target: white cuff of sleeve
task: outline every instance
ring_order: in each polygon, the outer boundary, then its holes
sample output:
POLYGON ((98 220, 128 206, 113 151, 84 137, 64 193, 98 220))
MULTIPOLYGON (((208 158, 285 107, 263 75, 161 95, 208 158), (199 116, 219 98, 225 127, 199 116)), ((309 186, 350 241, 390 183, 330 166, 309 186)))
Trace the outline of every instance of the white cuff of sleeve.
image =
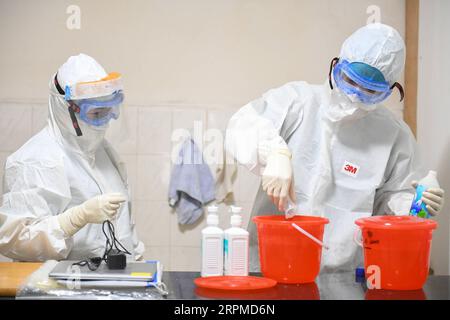
POLYGON ((72 207, 56 217, 61 229, 63 230, 66 236, 67 237, 71 237, 77 232, 86 224, 83 220, 79 215, 79 211, 77 211, 77 207, 72 207))
POLYGON ((61 226, 58 216, 51 216, 49 219, 49 227, 51 231, 52 229, 52 235, 59 239, 65 239, 70 238, 61 226))
POLYGON ((265 166, 267 162, 267 159, 270 154, 270 153, 275 152, 281 151, 287 153, 283 153, 290 157, 292 156, 286 143, 280 136, 277 136, 277 137, 271 140, 263 141, 259 144, 258 149, 258 153, 259 161, 258 161, 260 164, 265 166))

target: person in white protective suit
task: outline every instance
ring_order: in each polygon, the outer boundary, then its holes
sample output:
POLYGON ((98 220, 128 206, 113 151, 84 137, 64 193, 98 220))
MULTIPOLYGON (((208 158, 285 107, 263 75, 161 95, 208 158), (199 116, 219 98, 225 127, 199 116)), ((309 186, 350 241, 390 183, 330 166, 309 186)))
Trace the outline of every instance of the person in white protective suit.
POLYGON ((47 126, 34 136, 18 150, 7 158, 5 167, 3 204, 0 209, 0 253, 15 260, 26 261, 44 261, 50 259, 60 260, 64 259, 79 260, 103 255, 106 239, 102 232, 102 221, 109 220, 114 223, 117 238, 136 259, 141 259, 145 247, 138 239, 134 223, 131 216, 130 197, 125 166, 111 146, 104 138, 110 120, 118 118, 121 104, 123 100, 123 90, 120 73, 107 74, 101 65, 91 57, 84 54, 79 54, 68 59, 50 80, 49 113, 47 126))
MULTIPOLYGON (((251 216, 285 211, 290 200, 297 206, 297 214, 325 216, 331 222, 325 227, 324 242, 331 248, 322 252, 322 272, 351 271, 362 262, 361 252, 353 240, 356 219, 376 215, 388 214, 403 215, 408 214, 414 192, 411 183, 427 174, 420 168, 414 138, 408 126, 380 104, 391 94, 394 88, 398 88, 403 99, 403 88, 396 82, 401 76, 405 59, 405 47, 401 36, 391 27, 378 23, 364 26, 349 37, 343 44, 339 58, 334 58, 330 66, 329 81, 323 85, 312 85, 305 82, 292 82, 268 91, 260 98, 247 104, 231 117, 227 128, 226 148, 237 160, 255 173, 262 175, 262 184, 257 194, 251 216)), ((437 214, 443 206, 443 189, 429 189, 424 200, 432 214, 437 214)), ((250 270, 259 271, 256 229, 254 223, 250 222, 250 270)))

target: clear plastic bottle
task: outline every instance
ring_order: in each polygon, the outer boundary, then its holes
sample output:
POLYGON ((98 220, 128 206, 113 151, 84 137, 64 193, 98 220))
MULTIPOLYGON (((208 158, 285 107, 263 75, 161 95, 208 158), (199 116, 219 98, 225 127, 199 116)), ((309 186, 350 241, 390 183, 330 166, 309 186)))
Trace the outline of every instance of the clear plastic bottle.
POLYGON ((429 218, 430 216, 427 207, 426 209, 426 204, 422 200, 422 194, 429 188, 438 188, 440 187, 437 179, 437 175, 436 171, 430 170, 426 176, 418 182, 418 186, 416 187, 416 191, 410 210, 410 216, 417 216, 423 218, 429 218))
POLYGON ((225 230, 224 235, 225 272, 225 275, 232 276, 248 276, 249 262, 249 235, 248 231, 242 228, 242 218, 241 214, 242 208, 233 206, 230 207, 231 217, 231 228, 225 230))
POLYGON ((218 212, 218 206, 208 206, 207 226, 202 231, 202 264, 201 275, 202 277, 215 276, 223 276, 223 255, 224 233, 222 229, 218 227, 219 223, 218 212))

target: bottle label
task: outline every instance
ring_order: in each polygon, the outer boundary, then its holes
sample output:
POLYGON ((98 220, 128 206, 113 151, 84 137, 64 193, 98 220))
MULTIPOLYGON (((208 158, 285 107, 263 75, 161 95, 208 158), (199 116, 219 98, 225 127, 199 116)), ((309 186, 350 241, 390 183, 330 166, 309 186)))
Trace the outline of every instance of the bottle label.
POLYGON ((216 276, 223 275, 223 242, 222 237, 216 236, 210 236, 208 237, 204 237, 202 243, 202 276, 216 276))
POLYGON ((416 189, 416 191, 415 196, 410 209, 410 215, 412 216, 416 216, 422 218, 429 218, 429 213, 427 209, 426 210, 426 205, 423 201, 422 198, 423 192, 427 191, 426 190, 426 187, 422 185, 418 185, 416 189))

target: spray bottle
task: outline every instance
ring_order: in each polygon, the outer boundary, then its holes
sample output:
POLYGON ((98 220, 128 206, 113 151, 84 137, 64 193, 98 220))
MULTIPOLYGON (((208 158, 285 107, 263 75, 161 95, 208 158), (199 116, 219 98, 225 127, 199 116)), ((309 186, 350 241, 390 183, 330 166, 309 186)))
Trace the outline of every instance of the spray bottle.
POLYGON ((219 228, 218 207, 216 206, 208 206, 207 226, 202 231, 202 264, 201 275, 202 277, 215 276, 223 276, 223 252, 224 234, 223 230, 219 228))
POLYGON ((420 180, 416 188, 416 192, 411 206, 409 216, 415 216, 423 218, 429 218, 430 216, 425 204, 422 199, 423 192, 424 192, 429 188, 439 188, 439 184, 437 180, 437 175, 436 171, 429 171, 426 177, 420 180))
POLYGON ((225 275, 232 276, 248 276, 249 262, 249 235, 248 231, 242 228, 242 218, 241 214, 242 208, 234 206, 230 206, 231 218, 231 228, 225 230, 224 237, 225 270, 225 275))

